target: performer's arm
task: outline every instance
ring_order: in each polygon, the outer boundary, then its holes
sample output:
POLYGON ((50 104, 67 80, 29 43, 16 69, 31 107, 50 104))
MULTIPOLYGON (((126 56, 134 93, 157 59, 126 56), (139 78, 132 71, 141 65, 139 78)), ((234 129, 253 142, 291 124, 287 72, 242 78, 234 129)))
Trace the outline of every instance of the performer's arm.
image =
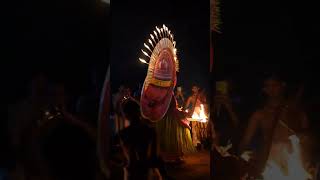
POLYGON ((190 96, 187 100, 186 104, 185 105, 185 109, 187 109, 190 105, 191 101, 191 97, 190 96))
POLYGON ((260 116, 258 112, 255 112, 251 117, 249 121, 248 128, 246 130, 241 142, 240 143, 239 148, 239 152, 242 153, 248 145, 252 139, 258 127, 258 123, 260 118, 259 116, 260 116))

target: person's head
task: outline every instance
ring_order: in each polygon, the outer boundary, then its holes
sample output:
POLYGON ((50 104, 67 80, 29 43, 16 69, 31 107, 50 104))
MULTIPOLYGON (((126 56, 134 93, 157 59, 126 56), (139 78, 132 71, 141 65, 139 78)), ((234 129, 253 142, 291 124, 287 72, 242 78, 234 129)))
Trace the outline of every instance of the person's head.
POLYGON ((278 98, 283 96, 285 90, 286 84, 279 76, 275 75, 271 75, 266 78, 265 79, 263 83, 263 92, 270 98, 278 98))
POLYGON ((200 88, 198 86, 194 85, 192 87, 192 93, 195 94, 199 92, 200 88))
POLYGON ((140 123, 140 119, 141 115, 140 110, 140 105, 135 101, 131 99, 128 99, 122 103, 122 109, 125 116, 130 122, 132 124, 136 124, 140 123))

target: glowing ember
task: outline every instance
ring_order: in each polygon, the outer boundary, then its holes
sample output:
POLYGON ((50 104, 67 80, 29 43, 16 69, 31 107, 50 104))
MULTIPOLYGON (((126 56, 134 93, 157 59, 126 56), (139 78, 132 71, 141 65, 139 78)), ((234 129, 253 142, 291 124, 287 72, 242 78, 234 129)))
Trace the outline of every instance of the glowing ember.
POLYGON ((284 172, 282 168, 274 161, 270 159, 267 163, 267 166, 264 171, 262 175, 264 180, 272 180, 276 179, 287 180, 305 180, 312 179, 311 175, 304 169, 300 154, 299 138, 297 136, 293 135, 289 137, 292 145, 292 153, 289 153, 287 149, 283 149, 283 151, 284 155, 288 157, 286 162, 287 168, 287 172, 284 172))
POLYGON ((204 109, 204 105, 202 104, 200 104, 200 108, 198 110, 198 107, 196 111, 196 108, 192 116, 192 119, 194 119, 200 122, 207 122, 208 117, 206 115, 204 109))

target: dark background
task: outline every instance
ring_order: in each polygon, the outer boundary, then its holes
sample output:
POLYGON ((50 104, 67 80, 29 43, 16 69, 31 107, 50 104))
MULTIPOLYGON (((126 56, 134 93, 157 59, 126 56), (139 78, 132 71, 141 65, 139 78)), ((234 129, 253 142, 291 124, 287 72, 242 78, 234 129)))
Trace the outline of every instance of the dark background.
POLYGON ((110 33, 110 9, 108 4, 87 0, 71 0, 65 1, 61 0, 49 2, 37 0, 27 1, 20 0, 10 3, 7 19, 8 24, 3 28, 8 31, 4 36, 8 54, 5 60, 7 67, 6 77, 10 78, 8 85, 10 101, 14 101, 18 98, 25 95, 27 83, 33 75, 39 72, 44 72, 53 80, 65 82, 70 90, 70 94, 79 94, 90 83, 89 74, 90 71, 98 71, 99 75, 104 74, 107 68, 110 43, 109 37, 110 33))
MULTIPOLYGON (((33 74, 40 71, 45 72, 53 80, 67 82, 69 93, 75 96, 85 93, 86 89, 90 83, 89 76, 91 70, 98 71, 100 86, 104 78, 109 56, 108 51, 111 42, 109 36, 112 35, 112 69, 111 76, 114 90, 123 82, 135 85, 143 82, 148 67, 138 61, 143 43, 154 26, 165 23, 175 35, 179 57, 181 62, 181 71, 178 84, 182 84, 187 89, 194 81, 206 87, 206 73, 209 63, 209 2, 169 1, 136 1, 122 2, 118 0, 112 2, 112 34, 110 30, 109 7, 90 0, 47 1, 31 0, 33 1, 16 0, 4 5, 6 15, 2 25, 2 41, 4 49, 2 62, 4 62, 3 71, 5 98, 10 105, 16 102, 27 95, 27 85, 33 74)), ((306 89, 303 97, 315 131, 318 127, 319 112, 319 72, 317 62, 319 58, 319 40, 320 24, 316 3, 311 1, 263 1, 244 0, 240 1, 221 1, 222 19, 222 34, 214 33, 214 70, 213 77, 216 79, 228 76, 234 79, 237 92, 248 101, 248 107, 254 103, 250 101, 259 94, 262 72, 272 69, 278 69, 285 74, 293 88, 299 81, 305 84, 306 89)), ((2 142, 6 141, 6 118, 2 118, 1 123, 2 142)), ((7 156, 6 148, 1 148, 1 155, 7 156)))
MULTIPOLYGON (((96 71, 98 84, 97 82, 96 86, 101 86, 104 80, 109 58, 110 36, 110 9, 109 5, 97 1, 87 0, 66 0, 49 1, 33 0, 29 1, 23 0, 9 1, 1 7, 5 8, 5 21, 3 21, 1 26, 3 31, 1 43, 4 44, 3 58, 1 60, 4 64, 2 73, 5 80, 2 87, 5 90, 3 94, 9 106, 20 102, 27 96, 31 79, 38 73, 42 72, 48 77, 50 82, 60 82, 65 84, 67 92, 70 97, 71 103, 75 103, 77 99, 80 95, 85 95, 92 87, 91 73, 96 71)), ((14 157, 7 147, 8 138, 7 131, 7 118, 1 118, 1 139, 0 166, 8 166, 8 163, 14 163, 14 157)))
POLYGON ((154 31, 155 26, 161 27, 164 23, 173 32, 177 45, 178 59, 180 59, 180 71, 178 78, 177 86, 182 85, 185 90, 190 92, 192 84, 196 84, 208 90, 209 86, 209 64, 210 60, 209 54, 210 32, 209 28, 210 22, 210 4, 209 0, 195 2, 185 1, 173 1, 169 0, 155 1, 154 2, 145 0, 135 1, 117 1, 112 1, 112 36, 111 59, 111 71, 112 87, 114 92, 122 83, 130 87, 135 88, 140 84, 142 85, 146 76, 148 66, 142 63, 137 59, 142 56, 141 48, 143 48, 143 43, 150 37, 149 34, 154 31))
POLYGON ((318 33, 320 22, 316 20, 318 18, 314 4, 310 1, 305 1, 302 3, 297 3, 285 1, 274 3, 267 1, 258 2, 249 0, 245 0, 240 2, 231 2, 221 1, 222 19, 222 34, 214 33, 215 59, 215 72, 217 76, 231 76, 246 84, 241 86, 245 87, 258 80, 264 72, 274 70, 283 72, 285 78, 290 82, 294 82, 302 81, 307 84, 312 84, 309 78, 316 80, 318 68, 316 64, 317 63, 319 46, 317 42, 319 37, 318 33))
POLYGON ((249 114, 255 109, 261 95, 261 83, 266 72, 277 71, 284 77, 288 84, 289 91, 294 92, 299 84, 304 84, 305 90, 301 99, 311 121, 314 132, 319 135, 318 131, 319 125, 319 81, 319 68, 318 64, 319 56, 319 37, 320 23, 318 20, 319 14, 315 5, 315 1, 305 1, 301 2, 291 1, 259 1, 245 0, 243 1, 221 1, 222 24, 221 29, 222 33, 213 33, 214 49, 214 79, 218 80, 225 78, 229 78, 233 80, 235 93, 241 97, 242 108, 240 112, 244 114, 245 122, 249 114))

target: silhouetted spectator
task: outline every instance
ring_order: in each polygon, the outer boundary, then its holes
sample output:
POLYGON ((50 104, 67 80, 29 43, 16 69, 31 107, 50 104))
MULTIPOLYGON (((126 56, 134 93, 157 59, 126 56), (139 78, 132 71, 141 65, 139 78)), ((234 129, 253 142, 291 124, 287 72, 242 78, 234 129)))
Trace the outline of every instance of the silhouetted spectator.
POLYGON ((120 143, 127 158, 128 164, 126 168, 127 172, 127 177, 130 179, 141 179, 139 180, 147 179, 152 176, 161 176, 158 170, 159 165, 158 161, 159 157, 159 150, 156 133, 155 129, 142 122, 143 120, 140 114, 140 106, 136 101, 132 100, 127 100, 123 105, 123 111, 126 117, 130 122, 130 126, 120 131, 120 143))
POLYGON ((23 178, 27 180, 46 179, 48 178, 48 170, 44 161, 42 155, 40 151, 40 143, 39 120, 41 120, 43 112, 47 106, 47 80, 45 76, 40 73, 35 76, 31 82, 31 86, 30 93, 26 99, 19 103, 9 109, 9 131, 10 143, 16 157, 16 163, 14 172, 12 174, 14 179, 18 179, 23 178))
POLYGON ((95 135, 95 131, 87 124, 68 112, 67 105, 67 95, 64 88, 64 85, 57 83, 50 89, 52 89, 50 109, 51 109, 50 114, 56 115, 49 120, 57 122, 51 123, 52 127, 48 128, 50 130, 43 139, 43 145, 45 154, 55 178, 60 180, 79 179, 94 179, 96 175, 97 169, 95 135), (60 116, 56 116, 59 112, 60 116), (52 109, 57 112, 53 112, 52 109))

